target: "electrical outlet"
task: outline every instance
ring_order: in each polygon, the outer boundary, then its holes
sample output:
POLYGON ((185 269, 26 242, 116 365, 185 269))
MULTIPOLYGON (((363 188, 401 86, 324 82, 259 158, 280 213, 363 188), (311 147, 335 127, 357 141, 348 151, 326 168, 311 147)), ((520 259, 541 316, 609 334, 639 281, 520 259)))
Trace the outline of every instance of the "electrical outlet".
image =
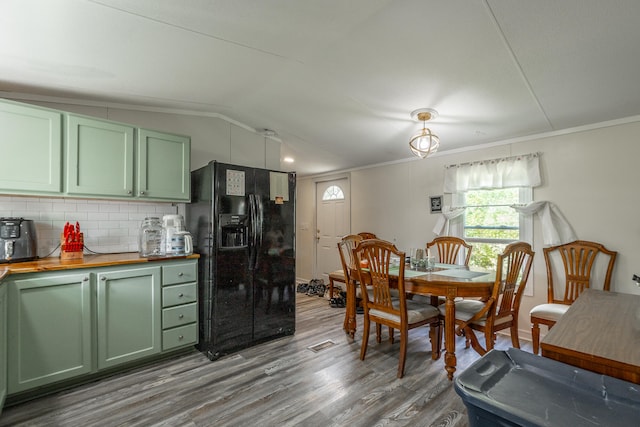
POLYGON ((634 274, 632 278, 632 279, 636 284, 636 285, 640 286, 640 276, 639 276, 635 274, 634 274))

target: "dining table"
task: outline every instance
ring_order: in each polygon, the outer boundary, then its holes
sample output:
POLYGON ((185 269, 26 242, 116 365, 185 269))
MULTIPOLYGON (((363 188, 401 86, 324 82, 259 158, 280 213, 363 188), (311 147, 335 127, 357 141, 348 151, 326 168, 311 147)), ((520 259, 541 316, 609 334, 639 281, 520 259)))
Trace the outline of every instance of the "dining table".
POLYGON ((635 383, 640 384, 640 314, 640 295, 622 293, 586 288, 542 340, 541 345, 542 356, 595 372, 635 383))
MULTIPOLYGON (((457 265, 436 263, 434 268, 430 271, 405 269, 404 275, 405 291, 406 295, 416 295, 429 296, 431 305, 438 306, 441 302, 439 297, 444 297, 445 311, 444 327, 445 349, 444 362, 449 380, 452 380, 456 369, 457 361, 455 351, 455 298, 462 297, 488 299, 491 295, 495 280, 496 272, 472 268, 462 265, 457 265)), ((352 280, 347 285, 346 311, 344 326, 345 332, 354 339, 356 328, 356 281, 352 280)), ((399 273, 399 267, 392 267, 389 271, 390 279, 397 278, 399 273)), ((440 356, 440 348, 432 353, 432 359, 437 360, 440 356)), ((349 274, 352 279, 359 277, 356 268, 349 274)))

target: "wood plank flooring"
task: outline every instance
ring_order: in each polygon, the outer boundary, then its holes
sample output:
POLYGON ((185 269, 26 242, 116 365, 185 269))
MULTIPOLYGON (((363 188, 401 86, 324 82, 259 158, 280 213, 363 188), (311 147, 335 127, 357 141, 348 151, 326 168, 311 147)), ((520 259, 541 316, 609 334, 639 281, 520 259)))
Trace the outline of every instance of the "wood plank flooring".
MULTIPOLYGON (((323 426, 469 426, 464 404, 447 379, 442 360, 432 361, 427 327, 411 330, 404 378, 396 379, 399 348, 399 337, 392 346, 383 331, 383 343, 377 344, 372 333, 365 362, 359 360, 362 315, 358 315, 359 329, 353 342, 342 331, 344 309, 330 307, 325 298, 297 294, 297 327, 295 335, 269 342, 211 362, 197 351, 24 403, 5 408, 0 418, 0 426, 323 426), (328 340, 334 343, 316 353, 308 348, 328 340)), ((464 341, 460 338, 457 344, 458 369, 462 370, 479 357, 472 349, 464 349, 464 341)), ((496 348, 505 349, 511 345, 507 337, 499 336, 496 348)), ((530 342, 523 342, 523 350, 531 351, 530 342)))

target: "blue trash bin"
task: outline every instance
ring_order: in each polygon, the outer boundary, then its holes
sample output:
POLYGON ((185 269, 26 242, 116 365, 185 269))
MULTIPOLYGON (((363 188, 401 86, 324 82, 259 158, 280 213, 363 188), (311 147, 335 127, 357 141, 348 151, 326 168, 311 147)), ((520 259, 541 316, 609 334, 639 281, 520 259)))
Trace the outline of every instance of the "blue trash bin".
POLYGON ((565 427, 588 426, 640 427, 640 385, 599 374, 516 349, 510 349, 505 351, 491 350, 455 378, 454 387, 466 406, 471 427, 490 426, 552 426, 565 427))

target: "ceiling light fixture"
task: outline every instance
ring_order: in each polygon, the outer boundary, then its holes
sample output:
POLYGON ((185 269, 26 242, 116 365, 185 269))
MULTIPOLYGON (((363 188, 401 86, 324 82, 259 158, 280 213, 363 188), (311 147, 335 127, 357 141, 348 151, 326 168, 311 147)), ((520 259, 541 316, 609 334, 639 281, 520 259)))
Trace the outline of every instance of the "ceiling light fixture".
POLYGON ((415 120, 423 121, 423 128, 419 133, 411 137, 409 144, 410 148, 414 155, 421 158, 426 158, 428 155, 436 152, 439 146, 440 141, 438 136, 432 133, 430 129, 426 127, 426 121, 436 118, 438 114, 436 110, 427 108, 422 108, 412 112, 411 117, 415 120))

